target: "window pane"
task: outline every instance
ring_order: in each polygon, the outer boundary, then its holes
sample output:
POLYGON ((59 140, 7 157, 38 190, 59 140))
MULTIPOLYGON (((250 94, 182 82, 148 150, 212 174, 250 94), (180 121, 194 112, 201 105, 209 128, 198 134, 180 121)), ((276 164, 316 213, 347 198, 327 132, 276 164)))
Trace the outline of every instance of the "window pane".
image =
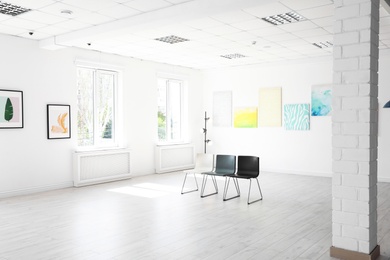
POLYGON ((114 107, 114 89, 115 79, 113 73, 103 72, 97 72, 96 96, 95 100, 96 104, 96 108, 97 122, 96 130, 97 138, 99 138, 98 142, 105 142, 114 140, 113 131, 113 127, 114 113, 113 115, 114 107))
POLYGON ((170 139, 173 140, 180 140, 181 138, 181 83, 177 81, 169 81, 168 93, 169 101, 170 120, 169 124, 169 128, 171 128, 167 131, 170 133, 170 139))
POLYGON ((167 112, 166 106, 167 100, 166 93, 167 85, 166 87, 167 81, 164 79, 159 79, 158 82, 158 137, 159 141, 166 141, 167 139, 167 131, 166 120, 167 116, 166 112, 167 112))
POLYGON ((78 113, 77 117, 78 121, 78 146, 88 146, 93 145, 94 135, 93 137, 94 132, 93 113, 93 91, 94 75, 94 71, 90 69, 79 68, 77 71, 78 99, 78 113))

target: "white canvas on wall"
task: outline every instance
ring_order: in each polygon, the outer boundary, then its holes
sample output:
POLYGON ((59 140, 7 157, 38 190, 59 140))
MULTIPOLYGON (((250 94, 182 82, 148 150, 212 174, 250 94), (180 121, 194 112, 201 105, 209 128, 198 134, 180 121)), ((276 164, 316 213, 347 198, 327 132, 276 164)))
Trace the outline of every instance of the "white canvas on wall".
POLYGON ((271 88, 259 88, 259 107, 258 111, 259 121, 259 126, 278 127, 282 126, 282 87, 273 87, 271 88))
POLYGON ((231 127, 232 125, 232 91, 219 91, 213 93, 213 114, 212 118, 213 126, 218 127, 231 127))

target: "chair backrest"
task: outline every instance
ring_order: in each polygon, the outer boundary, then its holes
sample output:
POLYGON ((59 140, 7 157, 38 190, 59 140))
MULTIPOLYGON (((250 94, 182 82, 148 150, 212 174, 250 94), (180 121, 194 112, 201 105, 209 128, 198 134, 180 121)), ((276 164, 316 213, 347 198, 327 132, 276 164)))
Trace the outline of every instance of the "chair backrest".
POLYGON ((216 162, 215 171, 216 173, 229 174, 234 174, 236 171, 236 156, 232 155, 222 155, 218 154, 217 156, 216 154, 216 162))
POLYGON ((202 172, 208 171, 212 171, 214 166, 214 156, 215 155, 211 154, 198 153, 196 156, 195 168, 194 170, 202 172))
POLYGON ((253 156, 238 156, 238 166, 237 173, 235 173, 239 176, 245 176, 249 177, 254 178, 258 177, 260 169, 259 163, 259 157, 253 156))

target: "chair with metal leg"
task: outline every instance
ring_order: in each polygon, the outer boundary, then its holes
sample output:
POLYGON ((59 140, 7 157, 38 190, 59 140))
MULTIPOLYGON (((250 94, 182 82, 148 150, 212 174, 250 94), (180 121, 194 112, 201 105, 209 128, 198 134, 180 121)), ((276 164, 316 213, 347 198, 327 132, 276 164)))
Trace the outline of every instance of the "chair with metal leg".
POLYGON ((201 196, 202 198, 213 195, 218 193, 218 187, 217 182, 215 177, 218 176, 222 176, 222 177, 228 174, 234 174, 236 170, 236 156, 232 155, 223 155, 218 154, 216 157, 215 167, 213 171, 206 172, 202 172, 203 176, 201 191, 201 196), (209 176, 210 176, 214 186, 215 191, 208 194, 204 194, 207 183, 207 180, 209 176))
POLYGON ((214 162, 214 158, 213 154, 206 154, 200 153, 196 155, 195 168, 190 170, 186 170, 182 172, 185 173, 185 177, 183 183, 181 191, 181 194, 185 194, 191 192, 198 191, 198 183, 196 178, 196 174, 200 174, 206 171, 212 171, 213 169, 214 162), (185 192, 185 186, 187 179, 188 174, 193 174, 195 182, 196 188, 191 190, 186 190, 185 192))
POLYGON ((237 179, 249 179, 250 181, 247 203, 250 204, 259 201, 263 199, 263 197, 258 179, 260 171, 260 161, 259 157, 253 156, 238 156, 238 165, 236 174, 231 174, 225 175, 225 183, 224 194, 223 199, 224 201, 239 197, 240 195, 237 179), (260 198, 249 202, 250 198, 252 179, 255 179, 259 190, 260 198), (229 188, 230 179, 233 179, 236 187, 237 193, 234 197, 227 198, 228 187, 229 188))

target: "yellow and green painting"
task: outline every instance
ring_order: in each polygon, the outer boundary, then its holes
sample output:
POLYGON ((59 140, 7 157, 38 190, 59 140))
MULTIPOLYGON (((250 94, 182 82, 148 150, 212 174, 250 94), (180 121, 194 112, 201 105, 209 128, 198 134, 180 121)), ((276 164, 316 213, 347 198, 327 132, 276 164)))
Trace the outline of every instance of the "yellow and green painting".
POLYGON ((258 124, 258 112, 257 107, 236 107, 234 113, 234 127, 237 128, 257 128, 258 124))

